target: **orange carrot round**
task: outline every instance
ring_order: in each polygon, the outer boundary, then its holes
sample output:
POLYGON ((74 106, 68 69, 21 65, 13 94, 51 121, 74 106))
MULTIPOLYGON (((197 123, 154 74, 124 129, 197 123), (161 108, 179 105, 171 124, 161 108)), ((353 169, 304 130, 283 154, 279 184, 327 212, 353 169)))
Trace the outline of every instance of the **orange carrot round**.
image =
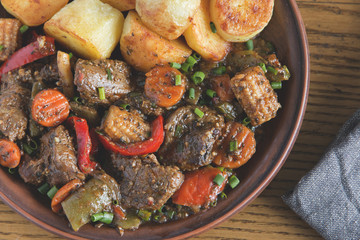
POLYGON ((74 191, 82 185, 83 183, 81 180, 77 179, 73 179, 58 190, 52 199, 51 204, 52 211, 56 213, 59 213, 61 209, 61 202, 65 200, 70 194, 70 193, 74 191))
POLYGON ((21 156, 21 152, 18 146, 14 143, 8 140, 4 139, 0 139, 0 164, 5 167, 12 168, 14 168, 18 166, 20 162, 21 156))
POLYGON ((145 94, 153 101, 159 106, 164 107, 170 107, 174 105, 181 100, 186 90, 186 78, 176 69, 169 66, 159 66, 154 68, 146 74, 145 90, 145 94))
POLYGON ((219 97, 221 101, 231 102, 234 98, 234 94, 231 88, 230 81, 230 76, 227 74, 223 74, 225 75, 216 76, 211 80, 211 84, 216 93, 219 97))
POLYGON ((248 128, 242 124, 235 122, 227 122, 225 129, 225 135, 223 135, 223 140, 217 143, 214 153, 217 154, 212 162, 222 167, 231 168, 237 168, 246 163, 252 156, 255 153, 256 143, 253 132, 248 128))
POLYGON ((53 127, 58 125, 64 121, 68 117, 70 109, 68 100, 66 98, 60 91, 53 89, 47 89, 38 93, 35 97, 32 104, 31 110, 33 119, 40 124, 46 127, 53 127))

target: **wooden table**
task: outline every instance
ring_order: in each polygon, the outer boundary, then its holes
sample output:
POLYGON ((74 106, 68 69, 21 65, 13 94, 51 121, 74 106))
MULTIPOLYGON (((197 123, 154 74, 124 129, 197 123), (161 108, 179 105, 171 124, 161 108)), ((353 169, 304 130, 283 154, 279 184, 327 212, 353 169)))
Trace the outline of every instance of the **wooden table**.
MULTIPOLYGON (((342 125, 360 105, 360 0, 297 0, 306 26, 310 45, 311 59, 311 81, 309 99, 305 117, 298 139, 286 163, 277 176, 262 194, 251 204, 242 211, 215 228, 193 238, 194 239, 303 239, 322 239, 319 235, 286 206, 282 201, 280 196, 294 187, 303 175, 313 168, 342 125)), ((17 214, 5 204, 0 203, 0 239, 62 239, 36 226, 17 214)))

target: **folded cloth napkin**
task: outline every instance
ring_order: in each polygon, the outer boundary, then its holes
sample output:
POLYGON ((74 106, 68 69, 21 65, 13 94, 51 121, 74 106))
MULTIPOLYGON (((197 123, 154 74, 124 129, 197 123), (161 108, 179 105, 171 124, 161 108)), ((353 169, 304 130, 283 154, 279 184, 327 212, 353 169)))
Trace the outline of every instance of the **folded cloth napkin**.
POLYGON ((360 240, 360 108, 343 126, 334 141, 330 146, 317 165, 306 175, 302 178, 293 191, 282 196, 285 203, 303 219, 326 239, 337 240, 360 240))

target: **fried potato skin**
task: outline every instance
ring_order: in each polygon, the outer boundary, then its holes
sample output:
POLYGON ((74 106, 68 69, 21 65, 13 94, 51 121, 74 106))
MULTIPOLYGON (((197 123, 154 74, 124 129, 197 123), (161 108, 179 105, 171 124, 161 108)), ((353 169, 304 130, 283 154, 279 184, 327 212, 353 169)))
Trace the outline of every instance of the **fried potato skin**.
POLYGON ((57 13, 48 21, 44 25, 44 31, 49 35, 53 37, 63 45, 81 57, 87 59, 102 59, 109 58, 112 52, 117 45, 121 35, 124 19, 124 18, 121 12, 107 4, 105 4, 98 0, 75 0, 67 5, 57 13))
POLYGON ((210 11, 211 19, 214 23, 218 32, 225 40, 233 42, 244 42, 254 37, 266 27, 272 16, 274 4, 274 0, 210 0, 210 11))
POLYGON ((201 55, 204 59, 214 61, 221 61, 227 54, 231 48, 231 44, 225 40, 216 33, 213 33, 210 26, 210 15, 209 0, 202 0, 200 7, 190 25, 187 29, 183 34, 187 42, 190 47, 201 55))
POLYGON ((30 26, 37 26, 42 24, 52 17, 52 16, 68 3, 69 0, 55 0, 57 1, 51 0, 1 0, 1 3, 7 12, 19 19, 23 24, 30 26))
POLYGON ((123 33, 120 40, 120 47, 122 55, 127 62, 137 70, 147 72, 157 65, 165 65, 171 62, 183 63, 187 57, 191 55, 192 51, 184 42, 178 39, 170 41, 147 28, 142 22, 138 14, 134 11, 130 11, 127 16, 124 23, 123 33))
POLYGON ((103 2, 108 4, 117 9, 121 11, 126 11, 130 10, 135 9, 135 4, 136 0, 100 0, 103 2))
POLYGON ((148 27, 152 30, 164 37, 170 40, 176 39, 186 30, 200 5, 201 0, 136 0, 136 10, 144 23, 148 27))

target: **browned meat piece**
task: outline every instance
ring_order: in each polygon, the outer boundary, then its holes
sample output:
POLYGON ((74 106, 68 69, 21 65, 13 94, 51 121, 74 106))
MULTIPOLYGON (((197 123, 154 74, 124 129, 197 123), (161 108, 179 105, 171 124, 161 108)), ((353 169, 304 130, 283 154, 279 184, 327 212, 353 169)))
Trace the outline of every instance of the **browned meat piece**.
POLYGON ((56 55, 55 55, 48 57, 47 62, 47 64, 41 66, 43 66, 40 71, 39 74, 40 77, 45 84, 53 84, 57 83, 60 79, 60 76, 58 71, 57 60, 56 55))
POLYGON ((164 112, 164 108, 160 107, 145 96, 145 94, 138 92, 132 92, 128 94, 123 98, 122 98, 121 102, 129 104, 131 108, 139 109, 141 112, 147 115, 158 116, 163 114, 164 112))
POLYGON ((21 87, 17 85, 14 85, 10 88, 2 91, 2 93, 0 96, 0 131, 7 137, 12 141, 21 139, 25 136, 25 132, 27 128, 28 121, 28 117, 26 113, 28 104, 30 99, 30 92, 28 89, 21 87))
POLYGON ((127 157, 112 153, 111 160, 107 162, 109 170, 114 174, 114 176, 120 185, 120 190, 122 197, 122 203, 125 208, 147 209, 156 210, 161 208, 173 194, 177 190, 179 189, 184 179, 184 177, 180 170, 176 167, 166 166, 168 167, 161 166, 156 159, 155 155, 151 154, 147 155, 145 158, 135 157, 127 157))
POLYGON ((44 182, 46 177, 44 173, 45 167, 45 163, 43 158, 37 159, 31 159, 31 157, 26 154, 25 154, 23 158, 19 167, 19 173, 22 178, 24 182, 32 184, 37 186, 44 182))
POLYGON ((11 56, 21 45, 21 34, 19 30, 22 25, 20 21, 16 19, 10 18, 0 18, 0 45, 3 47, 0 52, 0 61, 6 61, 10 55, 11 56))
POLYGON ((130 68, 126 63, 118 60, 96 60, 92 61, 79 59, 76 65, 74 82, 77 87, 77 89, 80 93, 81 98, 85 100, 90 104, 97 104, 109 105, 119 99, 124 95, 132 91, 133 89, 130 82, 130 68), (98 90, 99 87, 103 87, 105 91, 105 95, 106 99, 100 101, 98 90))
POLYGON ((272 53, 274 54, 267 55, 266 58, 267 62, 268 60, 268 64, 272 65, 274 67, 280 68, 281 66, 281 65, 276 55, 277 54, 272 53))
POLYGON ((163 144, 159 151, 160 162, 166 165, 176 165, 182 170, 193 170, 211 163, 213 159, 211 152, 215 142, 221 134, 221 131, 224 126, 224 120, 222 116, 217 114, 214 110, 209 109, 206 107, 198 107, 205 115, 200 119, 194 112, 196 106, 179 107, 167 120, 165 126, 165 139, 163 144))
POLYGON ((265 63, 266 62, 257 52, 249 50, 245 49, 247 50, 242 49, 243 43, 238 43, 234 45, 237 46, 241 46, 239 47, 235 47, 233 51, 231 51, 226 59, 226 62, 229 67, 228 70, 229 70, 233 73, 236 73, 244 70, 249 67, 257 66, 261 63, 265 63))
POLYGON ((25 68, 21 68, 14 70, 11 71, 6 74, 3 75, 1 79, 1 90, 3 91, 6 89, 10 88, 14 85, 18 85, 27 88, 31 88, 33 83, 40 80, 40 76, 39 72, 41 68, 41 64, 30 64, 25 68))
POLYGON ((47 182, 51 185, 55 185, 60 186, 68 182, 73 179, 78 178, 82 180, 85 179, 84 174, 78 169, 77 164, 77 159, 75 155, 75 151, 69 134, 63 125, 61 125, 56 128, 50 130, 49 132, 42 136, 41 140, 40 157, 44 159, 45 163, 45 167, 47 174, 47 182))
POLYGON ((249 118, 251 119, 251 123, 253 126, 257 126, 275 117, 277 111, 281 106, 277 99, 277 95, 270 85, 269 80, 265 76, 263 71, 261 67, 257 66, 248 68, 242 72, 235 75, 231 80, 232 89, 236 97, 249 118))
POLYGON ((113 105, 109 108, 108 113, 105 118, 102 124, 101 128, 112 140, 127 143, 142 141, 149 137, 150 131, 151 129, 149 124, 144 121, 141 117, 125 110, 122 110, 118 107, 113 105))

